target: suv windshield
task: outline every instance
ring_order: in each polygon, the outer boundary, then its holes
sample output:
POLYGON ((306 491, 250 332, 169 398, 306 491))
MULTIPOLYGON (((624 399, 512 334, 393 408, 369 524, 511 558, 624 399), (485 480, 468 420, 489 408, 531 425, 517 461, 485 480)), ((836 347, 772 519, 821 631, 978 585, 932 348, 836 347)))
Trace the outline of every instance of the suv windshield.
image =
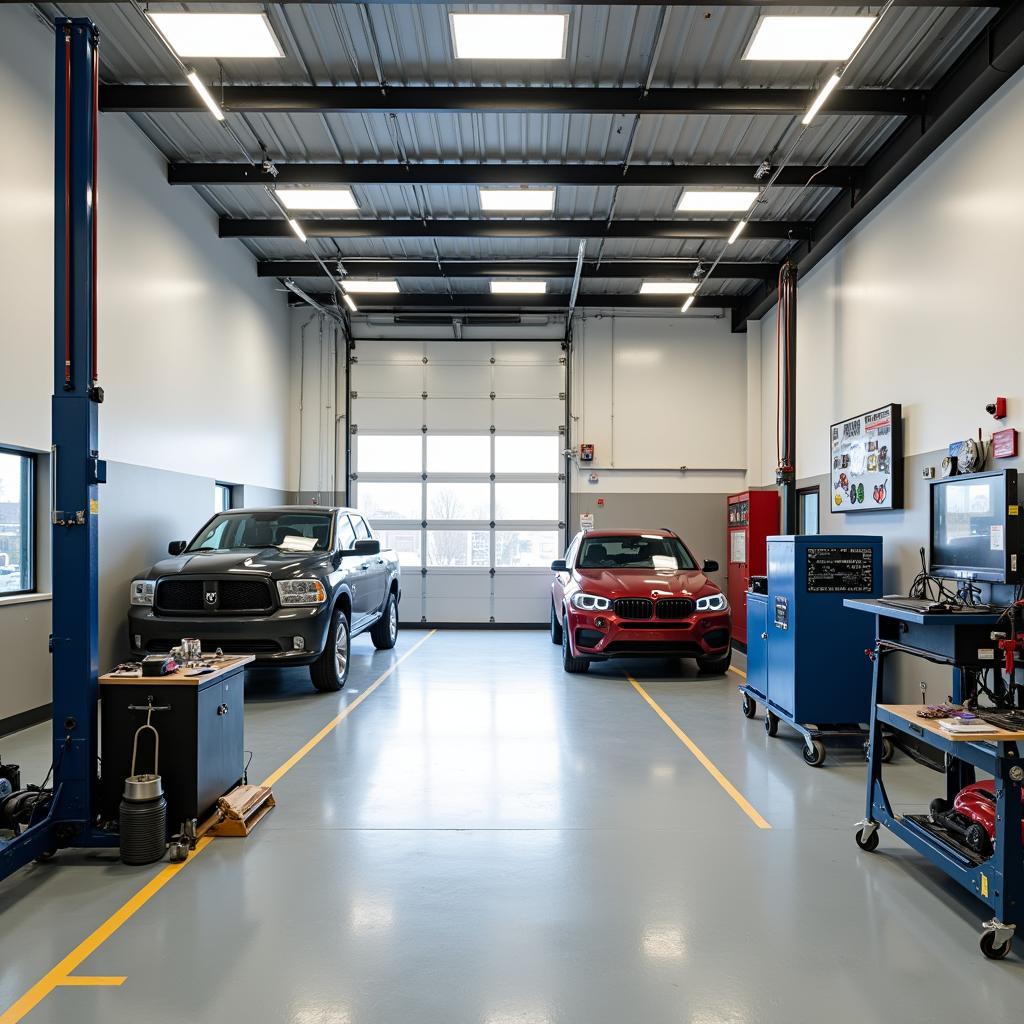
POLYGON ((191 552, 220 550, 255 549, 274 547, 299 551, 329 551, 331 535, 331 516, 327 514, 295 512, 266 511, 221 514, 217 516, 199 533, 186 550, 191 552))
POLYGON ((689 553, 678 538, 655 535, 635 535, 631 536, 607 536, 585 537, 582 542, 577 568, 585 569, 591 568, 677 570, 693 569, 697 567, 689 553))

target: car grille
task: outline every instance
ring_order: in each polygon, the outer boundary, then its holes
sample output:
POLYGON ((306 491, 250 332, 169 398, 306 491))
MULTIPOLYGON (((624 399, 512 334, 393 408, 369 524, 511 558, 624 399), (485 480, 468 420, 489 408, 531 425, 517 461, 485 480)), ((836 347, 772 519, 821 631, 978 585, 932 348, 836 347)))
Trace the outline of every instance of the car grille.
POLYGON ((178 578, 161 581, 156 588, 155 607, 156 612, 209 614, 240 613, 257 613, 271 611, 273 606, 269 584, 263 580, 238 579, 214 581, 178 578), (205 604, 204 593, 208 590, 218 590, 217 607, 211 608, 205 604))
POLYGON ((676 619, 685 618, 694 613, 695 603, 689 599, 681 598, 679 599, 667 599, 659 600, 655 606, 656 617, 660 619, 676 619))
POLYGON ((614 607, 615 614, 621 618, 638 620, 652 618, 653 602, 648 599, 620 599, 615 602, 614 607))
POLYGON ((614 641, 606 646, 602 653, 606 655, 635 655, 639 656, 650 655, 693 657, 703 654, 700 645, 694 642, 682 641, 614 641))

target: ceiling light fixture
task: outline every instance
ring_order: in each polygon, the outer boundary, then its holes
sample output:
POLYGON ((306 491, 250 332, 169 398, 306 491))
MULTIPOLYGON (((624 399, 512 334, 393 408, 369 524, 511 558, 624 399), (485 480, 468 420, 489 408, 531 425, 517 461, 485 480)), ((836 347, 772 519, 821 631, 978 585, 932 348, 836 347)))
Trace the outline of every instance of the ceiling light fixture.
POLYGON ((340 210, 355 211, 359 209, 351 190, 347 188, 333 189, 278 188, 276 192, 288 209, 295 210, 340 210))
POLYGON ((455 58, 460 59, 511 60, 562 60, 566 54, 568 14, 528 14, 451 13, 449 17, 455 58))
POLYGON ((239 13, 151 12, 147 15, 180 58, 283 58, 284 54, 265 14, 259 13, 239 13))
POLYGON ((491 280, 490 285, 491 294, 544 294, 547 290, 547 281, 497 281, 491 280))
POLYGON ((342 296, 345 303, 351 312, 358 312, 358 308, 355 302, 348 293, 346 293, 342 296))
POLYGON ((681 313, 686 313, 690 309, 693 304, 696 297, 695 295, 690 295, 683 304, 681 308, 681 313))
POLYGON ((300 224, 296 219, 289 218, 288 223, 295 234, 301 242, 306 243, 307 241, 307 237, 300 224))
POLYGON ((192 86, 199 95, 214 117, 219 121, 223 121, 225 116, 222 110, 199 77, 195 70, 189 70, 187 73, 187 79, 192 86))
POLYGON ((740 220, 735 226, 728 239, 727 245, 732 245, 743 232, 747 224, 747 220, 740 220))
POLYGON ((555 197, 555 188, 538 189, 514 188, 503 189, 481 188, 479 192, 481 209, 487 211, 538 212, 553 212, 555 197))
POLYGON ((805 126, 809 125, 840 81, 841 71, 836 70, 830 77, 822 87, 811 106, 802 119, 802 124, 805 126))
POLYGON ((698 281, 643 281, 640 290, 640 295, 690 295, 698 288, 698 281))
POLYGON ((676 208, 677 212, 690 211, 713 212, 742 212, 748 210, 758 198, 759 193, 757 189, 706 190, 687 188, 681 195, 676 208))
POLYGON ((341 281, 344 292, 370 294, 397 294, 400 290, 396 279, 366 279, 346 278, 341 281))
POLYGON ((786 16, 766 15, 761 17, 743 56, 743 60, 772 61, 847 61, 877 20, 875 16, 786 16))

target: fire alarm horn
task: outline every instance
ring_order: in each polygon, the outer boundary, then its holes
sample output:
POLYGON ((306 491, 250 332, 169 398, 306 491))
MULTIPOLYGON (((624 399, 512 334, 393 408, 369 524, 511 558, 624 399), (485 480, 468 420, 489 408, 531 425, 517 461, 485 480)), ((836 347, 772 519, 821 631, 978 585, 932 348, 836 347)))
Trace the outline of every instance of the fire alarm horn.
POLYGON ((993 402, 986 405, 986 411, 996 419, 1001 420, 1005 418, 1007 414, 1007 405, 1005 397, 997 397, 993 402))

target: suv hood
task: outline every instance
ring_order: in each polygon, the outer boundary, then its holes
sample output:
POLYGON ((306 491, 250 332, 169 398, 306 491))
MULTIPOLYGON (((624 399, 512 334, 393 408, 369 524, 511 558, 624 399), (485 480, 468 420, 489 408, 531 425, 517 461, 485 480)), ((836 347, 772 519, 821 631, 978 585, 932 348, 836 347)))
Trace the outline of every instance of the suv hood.
POLYGON ((580 585, 588 592, 612 598, 631 597, 683 597, 696 598, 720 592, 718 587, 699 569, 676 571, 662 571, 651 569, 577 569, 580 585))
POLYGON ((170 575, 203 577, 233 573, 271 577, 293 576, 297 570, 306 571, 330 562, 330 554, 322 552, 308 552, 282 551, 276 547, 188 553, 162 560, 153 566, 147 577, 153 579, 170 575))

